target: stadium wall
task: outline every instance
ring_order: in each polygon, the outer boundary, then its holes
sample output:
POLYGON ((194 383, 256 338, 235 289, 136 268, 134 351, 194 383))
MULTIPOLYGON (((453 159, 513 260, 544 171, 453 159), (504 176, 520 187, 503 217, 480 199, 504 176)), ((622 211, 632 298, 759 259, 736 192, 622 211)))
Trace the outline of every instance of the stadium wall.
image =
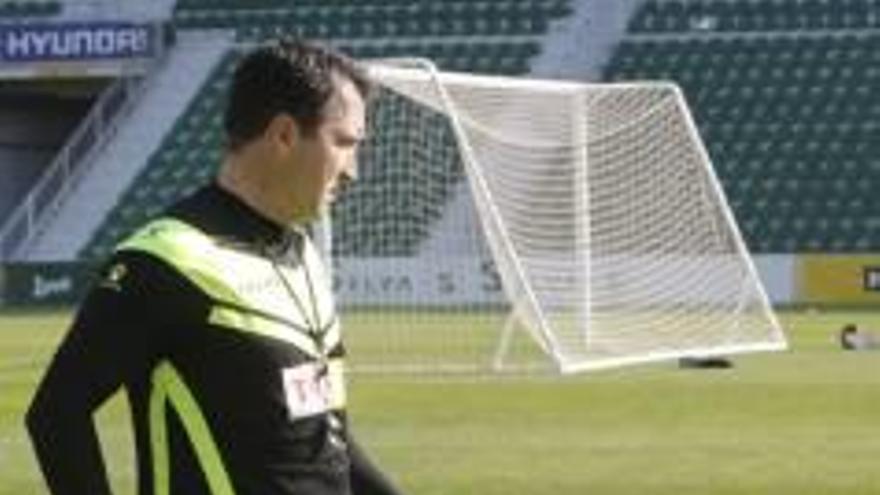
POLYGON ((826 303, 848 305, 875 305, 880 303, 880 255, 835 256, 827 255, 806 255, 798 258, 798 267, 796 271, 799 277, 800 300, 807 304, 821 304, 826 303))
MULTIPOLYGON (((502 302, 500 280, 489 261, 476 259, 467 262, 460 260, 445 265, 436 261, 428 265, 414 261, 408 266, 399 260, 366 264, 351 260, 339 264, 334 272, 333 285, 343 305, 383 305, 430 300, 436 301, 438 306, 471 303, 477 305, 490 305, 502 302)), ((773 305, 845 306, 862 307, 880 305, 880 255, 780 255, 755 255, 755 264, 773 305)), ((93 280, 94 266, 79 262, 59 262, 55 263, 11 263, 0 266, 0 305, 14 306, 67 305, 77 303, 93 280)))

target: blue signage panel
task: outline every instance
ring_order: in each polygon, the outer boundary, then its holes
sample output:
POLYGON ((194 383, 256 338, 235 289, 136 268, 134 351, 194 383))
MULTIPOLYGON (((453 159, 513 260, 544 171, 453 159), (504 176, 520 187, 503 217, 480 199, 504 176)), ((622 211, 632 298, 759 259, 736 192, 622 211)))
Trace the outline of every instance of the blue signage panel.
POLYGON ((156 40, 154 25, 119 22, 94 22, 78 23, 29 24, 0 25, 0 61, 10 62, 140 58, 153 56, 156 40))

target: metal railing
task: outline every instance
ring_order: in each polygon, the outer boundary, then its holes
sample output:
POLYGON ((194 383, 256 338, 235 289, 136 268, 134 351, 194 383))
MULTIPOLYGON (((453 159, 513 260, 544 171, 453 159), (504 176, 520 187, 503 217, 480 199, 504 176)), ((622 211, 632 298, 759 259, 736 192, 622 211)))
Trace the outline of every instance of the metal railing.
POLYGON ((37 233, 37 225, 55 209, 66 196, 91 162, 87 158, 93 150, 101 148, 112 136, 124 111, 142 90, 143 80, 139 76, 120 79, 104 91, 82 122, 75 130, 56 156, 18 206, 13 210, 0 230, 0 259, 8 260, 13 258, 20 247, 30 242, 37 233))

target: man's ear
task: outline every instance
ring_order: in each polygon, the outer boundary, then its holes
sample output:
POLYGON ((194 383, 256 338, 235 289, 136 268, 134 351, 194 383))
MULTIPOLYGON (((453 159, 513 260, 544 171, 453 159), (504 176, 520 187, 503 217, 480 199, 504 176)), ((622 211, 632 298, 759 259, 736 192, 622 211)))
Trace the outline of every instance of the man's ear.
POLYGON ((291 149, 298 144, 301 135, 299 126, 295 119, 285 113, 281 113, 274 116, 267 127, 267 136, 273 145, 285 149, 291 149))

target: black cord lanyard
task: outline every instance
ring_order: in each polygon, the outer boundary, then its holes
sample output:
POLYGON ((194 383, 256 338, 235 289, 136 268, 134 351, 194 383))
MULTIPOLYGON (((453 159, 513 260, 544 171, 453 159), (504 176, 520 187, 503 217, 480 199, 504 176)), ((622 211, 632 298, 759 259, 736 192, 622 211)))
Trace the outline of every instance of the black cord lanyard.
MULTIPOLYGON (((313 281, 306 259, 305 253, 307 240, 304 233, 296 232, 300 236, 292 245, 280 253, 268 253, 273 269, 289 296, 303 316, 309 335, 315 344, 318 355, 318 366, 317 379, 329 379, 329 354, 325 347, 324 339, 329 332, 335 322, 335 316, 331 317, 325 328, 321 328, 320 312, 313 281), (302 301, 283 272, 281 265, 281 257, 292 249, 295 254, 295 261, 302 267, 310 301, 313 309, 314 322, 310 321, 302 301)), ((336 447, 344 450, 348 448, 341 432, 343 426, 336 416, 328 413, 325 417, 329 427, 326 433, 328 440, 336 447)))
POLYGON ((325 347, 324 339, 332 327, 332 321, 322 330, 320 316, 313 280, 307 265, 304 254, 300 253, 299 248, 305 249, 305 234, 297 233, 297 235, 304 236, 299 239, 295 239, 293 245, 279 254, 267 252, 268 257, 275 273, 302 316, 309 336, 313 341, 319 356, 322 374, 327 372, 328 366, 328 353, 325 347), (281 264, 281 256, 292 250, 296 257, 294 261, 302 267, 310 301, 313 311, 310 319, 306 306, 296 293, 289 280, 284 274, 281 264), (298 247, 295 241, 300 241, 298 247))

